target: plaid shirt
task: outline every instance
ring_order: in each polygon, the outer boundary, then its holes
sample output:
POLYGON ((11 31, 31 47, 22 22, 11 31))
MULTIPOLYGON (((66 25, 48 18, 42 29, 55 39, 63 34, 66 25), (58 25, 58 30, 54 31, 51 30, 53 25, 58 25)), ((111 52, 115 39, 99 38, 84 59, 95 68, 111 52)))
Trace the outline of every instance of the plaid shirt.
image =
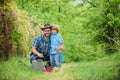
POLYGON ((40 35, 35 38, 32 46, 36 47, 37 51, 42 54, 45 55, 49 54, 50 50, 50 39, 46 40, 44 36, 45 35, 40 35))

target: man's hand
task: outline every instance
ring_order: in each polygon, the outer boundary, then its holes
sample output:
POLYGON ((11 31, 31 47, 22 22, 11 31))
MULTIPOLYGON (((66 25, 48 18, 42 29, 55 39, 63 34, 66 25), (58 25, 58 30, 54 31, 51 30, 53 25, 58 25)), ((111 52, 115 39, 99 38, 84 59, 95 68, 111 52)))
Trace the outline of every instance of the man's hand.
POLYGON ((43 54, 37 54, 39 58, 40 56, 40 58, 44 57, 43 54))
POLYGON ((41 58, 44 57, 43 54, 42 54, 37 51, 35 46, 32 46, 32 52, 37 55, 37 56, 41 58))

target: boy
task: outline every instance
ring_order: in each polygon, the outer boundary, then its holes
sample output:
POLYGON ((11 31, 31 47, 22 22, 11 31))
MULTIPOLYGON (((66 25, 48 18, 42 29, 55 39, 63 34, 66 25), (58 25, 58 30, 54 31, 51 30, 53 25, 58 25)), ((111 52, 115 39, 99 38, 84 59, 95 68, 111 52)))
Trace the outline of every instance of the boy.
POLYGON ((59 69, 61 66, 62 65, 61 60, 61 54, 63 50, 65 50, 64 46, 64 42, 61 35, 57 32, 59 32, 58 26, 59 27, 58 25, 51 25, 51 33, 50 37, 51 41, 50 39, 51 43, 50 54, 50 62, 52 67, 54 67, 55 72, 59 71, 59 69))

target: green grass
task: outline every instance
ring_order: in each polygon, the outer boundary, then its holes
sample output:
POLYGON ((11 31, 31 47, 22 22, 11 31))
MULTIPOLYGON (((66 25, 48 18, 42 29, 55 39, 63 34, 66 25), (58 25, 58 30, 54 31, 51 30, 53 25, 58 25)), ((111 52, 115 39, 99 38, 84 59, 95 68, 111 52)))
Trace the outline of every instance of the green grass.
MULTIPOLYGON (((119 77, 118 72, 118 70, 113 66, 116 65, 113 61, 113 60, 108 57, 106 58, 104 58, 96 61, 90 62, 79 62, 75 63, 75 62, 68 63, 64 63, 62 67, 64 71, 60 72, 55 73, 55 72, 50 73, 42 72, 31 69, 28 68, 21 63, 19 62, 17 58, 12 58, 12 59, 8 61, 0 62, 1 66, 0 64, 0 80, 119 80, 118 77, 119 77)), ((31 66, 29 62, 29 58, 23 58, 22 61, 28 65, 30 68, 31 66)))
MULTIPOLYGON (((96 62, 88 62, 90 63, 86 62, 80 62, 82 63, 78 63, 78 67, 74 68, 72 68, 68 71, 72 74, 73 74, 74 80, 117 80, 117 76, 118 78, 117 73, 118 72, 114 73, 110 72, 110 68, 107 66, 105 65, 107 64, 96 62)), ((112 63, 111 64, 112 66, 112 63)))

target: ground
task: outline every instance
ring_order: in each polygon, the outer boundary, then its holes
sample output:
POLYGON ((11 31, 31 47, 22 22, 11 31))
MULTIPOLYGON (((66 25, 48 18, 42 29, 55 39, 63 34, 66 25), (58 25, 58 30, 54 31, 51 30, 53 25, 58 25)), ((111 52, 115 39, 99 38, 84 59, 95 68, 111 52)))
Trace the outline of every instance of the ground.
POLYGON ((71 68, 73 68, 77 66, 77 64, 75 63, 64 63, 62 66, 62 71, 56 72, 44 72, 44 74, 40 76, 39 77, 41 78, 37 79, 35 78, 39 78, 37 76, 39 75, 32 77, 32 80, 74 80, 72 74, 67 72, 69 71, 68 70, 71 68), (72 65, 71 66, 71 64, 72 64, 72 65))

